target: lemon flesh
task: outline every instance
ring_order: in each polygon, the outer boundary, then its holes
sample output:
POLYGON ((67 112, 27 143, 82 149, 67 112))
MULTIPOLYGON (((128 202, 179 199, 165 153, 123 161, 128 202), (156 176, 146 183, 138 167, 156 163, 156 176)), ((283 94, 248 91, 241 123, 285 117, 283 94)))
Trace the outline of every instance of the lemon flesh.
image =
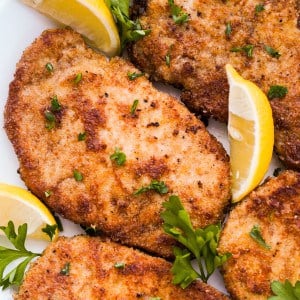
MULTIPOLYGON (((6 226, 10 220, 14 223, 16 230, 21 224, 27 223, 27 236, 34 239, 45 240, 50 240, 49 236, 41 230, 48 225, 57 225, 57 224, 53 216, 45 205, 37 198, 29 192, 21 188, 14 186, 0 183, 0 226, 6 226)), ((54 236, 51 240, 55 240, 58 236, 58 231, 57 228, 54 236)), ((0 235, 4 235, 4 233, 1 229, 0 235)))
POLYGON ((274 141, 274 128, 271 108, 268 100, 265 94, 253 83, 242 78, 234 69, 231 65, 226 65, 226 70, 230 88, 229 95, 229 108, 228 131, 230 146, 230 160, 232 179, 232 201, 236 202, 242 199, 260 183, 268 169, 272 157, 274 141))
POLYGON ((67 25, 86 37, 90 43, 90 45, 100 50, 110 57, 119 54, 120 50, 120 41, 118 31, 111 13, 103 0, 72 0, 68 1, 64 0, 23 0, 24 3, 32 7, 42 13, 47 15, 63 24, 67 25))

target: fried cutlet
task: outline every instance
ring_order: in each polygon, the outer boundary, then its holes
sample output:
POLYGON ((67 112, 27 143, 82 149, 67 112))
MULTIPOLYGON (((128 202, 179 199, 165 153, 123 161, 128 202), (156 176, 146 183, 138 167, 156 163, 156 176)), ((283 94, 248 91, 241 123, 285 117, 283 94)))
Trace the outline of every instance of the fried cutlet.
POLYGON ((300 173, 290 171, 286 171, 281 173, 278 177, 270 179, 265 183, 254 191, 242 202, 233 209, 230 214, 220 239, 219 252, 230 252, 232 256, 223 267, 224 279, 226 287, 234 299, 265 299, 272 294, 270 286, 272 281, 276 281, 285 282, 286 278, 294 285, 300 278, 300 173), (254 226, 258 226, 260 234, 266 244, 262 247, 256 240, 249 236, 254 226))
POLYGON ((102 241, 97 237, 77 236, 72 238, 61 237, 47 248, 41 257, 32 264, 15 298, 16 300, 29 299, 78 299, 90 300, 97 299, 148 299, 175 299, 224 300, 228 298, 212 287, 197 280, 184 290, 172 284, 171 264, 163 259, 147 255, 139 251, 108 241, 102 241))
POLYGON ((171 257, 174 240, 163 232, 160 214, 163 209, 162 204, 172 194, 179 196, 195 227, 202 227, 220 220, 230 197, 229 159, 221 144, 207 132, 204 125, 176 99, 155 89, 145 77, 130 80, 128 74, 141 73, 132 64, 120 57, 110 60, 88 48, 79 34, 67 29, 46 30, 24 53, 17 67, 14 80, 10 85, 9 95, 5 110, 5 129, 18 157, 20 165, 19 172, 27 187, 53 210, 68 219, 88 227, 92 226, 117 241, 166 257, 171 257))
POLYGON ((213 117, 226 123, 228 115, 228 85, 224 67, 226 63, 231 63, 243 77, 255 83, 267 94, 271 86, 279 85, 287 88, 289 93, 283 98, 275 98, 270 101, 272 106, 275 124, 275 147, 280 157, 287 166, 300 170, 300 19, 299 15, 300 9, 299 0, 243 1, 238 0, 232 1, 213 0, 203 1, 174 1, 181 8, 183 13, 188 13, 189 21, 179 26, 173 21, 170 6, 167 0, 135 0, 135 12, 143 12, 140 19, 143 28, 150 29, 152 33, 129 47, 129 52, 132 59, 139 67, 150 74, 152 79, 169 83, 182 88, 181 100, 194 112, 213 117))

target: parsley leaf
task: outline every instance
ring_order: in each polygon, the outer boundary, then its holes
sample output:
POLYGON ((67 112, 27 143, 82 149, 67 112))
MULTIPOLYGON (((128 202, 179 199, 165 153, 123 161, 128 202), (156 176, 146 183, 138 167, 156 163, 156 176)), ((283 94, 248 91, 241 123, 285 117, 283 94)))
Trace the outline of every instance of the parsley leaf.
POLYGON ((139 100, 137 99, 135 99, 131 107, 130 112, 131 115, 134 115, 138 104, 139 102, 139 100))
POLYGON ((168 4, 169 4, 171 10, 171 14, 173 19, 176 24, 180 25, 185 23, 189 21, 189 17, 187 13, 184 13, 182 9, 179 6, 175 5, 174 0, 168 0, 168 4))
POLYGON ((70 262, 67 262, 61 270, 60 273, 62 275, 68 276, 70 272, 70 262))
POLYGON ((60 104, 56 95, 54 95, 51 99, 51 112, 56 112, 61 110, 61 104, 60 104))
POLYGON ((244 52, 249 58, 253 57, 253 55, 254 45, 249 44, 241 47, 234 47, 229 50, 232 52, 244 52))
POLYGON ((15 228, 13 222, 9 221, 7 226, 0 226, 0 230, 4 232, 6 236, 13 245, 15 249, 8 248, 0 246, 0 286, 4 289, 12 285, 20 285, 22 282, 26 268, 29 262, 34 258, 41 255, 27 250, 25 246, 25 242, 27 234, 27 224, 20 225, 18 228, 18 233, 15 232, 15 228), (4 272, 9 264, 14 261, 21 258, 26 258, 21 262, 4 276, 4 272))
POLYGON ((176 258, 172 268, 173 278, 173 284, 179 284, 181 288, 186 288, 191 282, 197 278, 201 278, 202 282, 206 282, 215 269, 222 265, 231 255, 228 253, 221 255, 217 254, 217 247, 219 240, 221 224, 207 226, 204 228, 199 228, 195 230, 192 225, 189 215, 182 205, 179 197, 173 195, 169 197, 169 201, 162 203, 166 210, 160 214, 164 222, 163 227, 165 232, 170 235, 176 240, 186 247, 186 249, 180 249, 175 247, 173 251, 176 258), (191 267, 191 262, 192 257, 195 257, 197 261, 199 269, 199 273, 191 267))
POLYGON ((130 80, 134 80, 139 77, 141 77, 145 75, 145 73, 138 73, 134 72, 132 73, 128 72, 127 75, 129 79, 130 80))
POLYGON ((225 30, 225 34, 227 38, 229 38, 232 32, 232 29, 231 24, 232 23, 228 22, 226 24, 225 30))
POLYGON ((300 281, 297 281, 294 286, 288 281, 290 280, 285 280, 284 284, 278 281, 274 281, 271 283, 271 287, 272 291, 276 296, 272 296, 267 299, 270 300, 300 300, 300 281))
POLYGON ((269 90, 267 94, 268 99, 273 100, 271 99, 278 98, 284 98, 288 92, 288 89, 286 87, 278 85, 272 85, 269 90))
POLYGON ((110 158, 113 162, 114 160, 118 166, 120 166, 124 165, 126 161, 126 157, 125 153, 121 152, 119 148, 117 147, 116 147, 114 152, 111 156, 110 154, 110 158))
POLYGON ((78 141, 84 141, 86 138, 86 132, 82 132, 84 133, 79 133, 78 136, 78 141))
POLYGON ((118 262, 114 264, 114 267, 118 269, 124 269, 125 267, 125 263, 121 262, 118 262))
POLYGON ((271 47, 266 45, 265 48, 266 51, 270 56, 278 59, 281 55, 278 51, 271 47))
POLYGON ((261 4, 257 4, 255 7, 255 14, 258 15, 258 13, 264 11, 265 9, 264 4, 260 3, 261 4))
POLYGON ((74 170, 73 172, 73 176, 76 181, 82 181, 83 180, 83 176, 82 173, 77 170, 74 170))
POLYGON ((57 228, 58 230, 58 225, 56 224, 52 225, 46 224, 46 225, 43 229, 42 227, 42 231, 46 233, 49 236, 51 241, 52 241, 54 235, 55 235, 57 228))
POLYGON ((74 79, 74 83, 77 84, 82 80, 82 73, 78 73, 74 79))
POLYGON ((125 45, 129 42, 138 40, 149 34, 151 30, 143 30, 139 21, 139 20, 134 21, 129 19, 129 0, 105 0, 108 7, 115 18, 119 30, 121 41, 121 48, 124 49, 125 45))
POLYGON ((54 69, 53 65, 49 62, 45 65, 46 70, 49 72, 53 72, 54 70, 54 69))
POLYGON ((251 230, 249 234, 251 238, 255 240, 258 244, 267 249, 271 249, 272 248, 268 245, 266 243, 261 234, 261 233, 259 225, 254 225, 251 230))
POLYGON ((153 190, 160 194, 164 194, 168 193, 168 188, 163 181, 153 180, 152 180, 150 184, 147 186, 141 188, 134 192, 134 195, 139 195, 145 192, 147 192, 151 190, 153 190))

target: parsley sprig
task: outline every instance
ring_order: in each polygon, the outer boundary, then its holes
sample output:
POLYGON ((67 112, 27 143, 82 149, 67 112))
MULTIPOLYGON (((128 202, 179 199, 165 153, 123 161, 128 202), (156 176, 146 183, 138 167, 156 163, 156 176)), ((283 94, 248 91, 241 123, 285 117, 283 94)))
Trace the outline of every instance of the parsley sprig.
POLYGON ((105 0, 106 3, 116 20, 120 35, 122 49, 125 47, 126 43, 133 41, 137 41, 150 33, 150 30, 143 30, 139 20, 130 20, 129 15, 129 0, 105 0))
POLYGON ((11 285, 20 285, 22 282, 26 268, 29 262, 34 258, 41 255, 27 250, 25 246, 25 241, 27 234, 27 224, 20 225, 18 228, 18 233, 15 232, 14 222, 9 221, 7 226, 0 226, 0 228, 4 233, 15 249, 7 248, 0 245, 0 288, 5 289, 11 285), (5 276, 4 273, 9 265, 16 260, 22 258, 26 258, 17 265, 18 266, 13 267, 5 276))
POLYGON ((198 277, 204 282, 206 282, 215 269, 222 265, 231 255, 228 253, 221 255, 217 253, 217 249, 219 238, 221 225, 210 225, 203 228, 194 229, 191 222, 189 215, 182 205, 179 197, 173 195, 169 197, 169 200, 163 204, 166 210, 160 214, 164 222, 163 227, 165 232, 170 235, 187 248, 183 249, 174 246, 175 261, 171 270, 173 274, 173 284, 179 284, 181 288, 185 288, 198 277), (198 262, 199 272, 194 269, 191 264, 191 260, 194 256, 198 262))
POLYGON ((289 280, 285 280, 284 284, 278 281, 273 281, 271 284, 271 289, 275 296, 272 296, 267 299, 270 300, 300 300, 300 281, 297 281, 294 287, 289 280))

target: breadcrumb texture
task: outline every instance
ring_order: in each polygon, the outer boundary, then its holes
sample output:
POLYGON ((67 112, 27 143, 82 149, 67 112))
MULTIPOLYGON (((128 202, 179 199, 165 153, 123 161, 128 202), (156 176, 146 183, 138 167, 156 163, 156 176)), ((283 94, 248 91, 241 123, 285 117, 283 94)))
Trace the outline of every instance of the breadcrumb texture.
POLYGON ((179 195, 196 228, 220 221, 230 197, 229 160, 225 151, 219 142, 207 132, 204 125, 176 99, 164 93, 157 91, 144 76, 131 81, 127 74, 133 72, 140 73, 132 64, 121 58, 115 58, 109 61, 103 56, 86 47, 80 35, 68 29, 47 30, 26 50, 17 66, 14 81, 10 84, 9 95, 5 111, 5 129, 19 159, 20 165, 19 171, 28 188, 48 205, 52 210, 73 221, 88 227, 92 226, 108 235, 115 241, 142 248, 150 252, 167 257, 171 257, 174 240, 163 232, 160 214, 163 209, 162 204, 172 194, 179 195), (144 186, 148 186, 152 180, 164 181, 169 190, 168 194, 160 195, 153 190, 134 196, 135 191, 144 186), (51 110, 51 100, 56 95, 62 109, 54 112, 55 126, 50 130, 45 127, 46 123, 45 112, 51 110), (120 167, 110 159, 117 147, 126 155, 126 163, 120 167), (83 179, 77 182, 74 177, 74 170, 81 173, 83 179), (130 112, 135 99, 139 101, 135 112, 130 112), (86 133, 86 140, 77 140, 80 133, 86 133), (76 75, 82 73, 82 78, 78 83, 74 82, 76 75), (46 63, 52 63, 53 71, 45 69, 46 63), (45 196, 45 191, 52 191, 49 197, 45 196))
POLYGON ((280 158, 287 166, 300 170, 300 49, 299 45, 300 37, 300 0, 272 0, 268 1, 250 0, 235 0, 231 1, 213 0, 173 1, 189 15, 189 21, 181 26, 174 23, 167 0, 134 0, 135 8, 134 13, 142 14, 140 20, 143 28, 151 29, 150 35, 142 39, 130 47, 130 54, 135 63, 151 75, 154 80, 163 81, 174 85, 182 89, 181 99, 192 111, 227 122, 228 112, 228 85, 224 67, 226 63, 230 63, 245 78, 255 83, 267 94, 271 85, 281 85, 288 88, 288 95, 282 99, 277 98, 270 101, 273 111, 275 126, 275 146, 280 158), (242 48, 248 45, 254 45, 252 57, 248 57, 246 51, 230 52, 234 48, 242 48), (267 45, 281 54, 279 58, 270 56, 266 50, 267 45), (256 13, 256 6, 263 4, 263 10, 256 13), (170 56, 170 67, 166 63, 166 55, 170 56), (230 28, 229 34, 225 34, 226 26, 230 28))
POLYGON ((232 253, 232 257, 226 262, 223 269, 225 284, 233 299, 265 299, 272 294, 270 287, 271 282, 275 280, 283 282, 287 279, 294 285, 300 278, 300 174, 292 171, 284 171, 278 177, 270 179, 260 187, 254 191, 242 202, 235 207, 230 214, 220 239, 219 251, 223 253, 228 252, 232 253), (269 250, 259 245, 249 234, 254 225, 259 225, 261 234, 267 245, 271 247, 269 250))
POLYGON ((35 299, 44 300, 68 299, 77 300, 88 300, 141 299, 149 300, 155 297, 166 300, 180 299, 221 300, 229 299, 212 287, 197 280, 184 290, 172 284, 171 264, 163 259, 149 256, 138 251, 109 241, 102 241, 96 237, 78 236, 71 238, 61 237, 47 248, 41 257, 32 264, 30 269, 26 274, 24 281, 20 288, 15 300, 35 299), (61 270, 65 268, 65 264, 69 264, 69 273, 65 275, 61 274, 61 270), (115 268, 116 263, 124 264, 124 268, 115 268))

